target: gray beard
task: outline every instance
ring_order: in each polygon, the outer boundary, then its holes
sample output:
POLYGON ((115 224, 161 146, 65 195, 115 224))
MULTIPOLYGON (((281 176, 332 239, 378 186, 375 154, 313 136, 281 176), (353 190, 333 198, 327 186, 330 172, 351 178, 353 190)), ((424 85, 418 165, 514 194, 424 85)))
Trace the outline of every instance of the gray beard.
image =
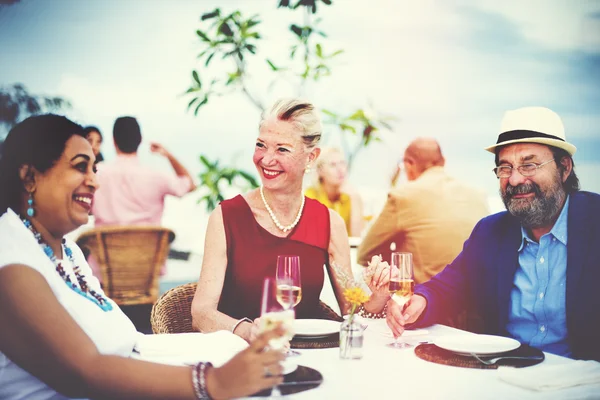
POLYGON ((551 188, 544 194, 538 185, 533 183, 519 185, 515 187, 508 184, 505 193, 499 192, 508 211, 519 220, 524 227, 529 229, 547 226, 553 223, 558 216, 565 199, 566 195, 559 178, 551 188), (513 199, 514 194, 528 193, 533 191, 536 195, 531 199, 513 199))

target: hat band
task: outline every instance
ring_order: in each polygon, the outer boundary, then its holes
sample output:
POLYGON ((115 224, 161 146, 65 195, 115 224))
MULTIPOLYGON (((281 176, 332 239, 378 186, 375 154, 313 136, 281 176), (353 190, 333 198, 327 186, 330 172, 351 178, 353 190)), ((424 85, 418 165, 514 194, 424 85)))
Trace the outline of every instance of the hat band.
POLYGON ((540 132, 527 130, 514 130, 508 131, 503 133, 498 136, 498 139, 496 144, 500 144, 507 141, 517 140, 522 139, 539 138, 543 138, 559 140, 565 142, 565 140, 559 137, 553 135, 545 134, 540 132))

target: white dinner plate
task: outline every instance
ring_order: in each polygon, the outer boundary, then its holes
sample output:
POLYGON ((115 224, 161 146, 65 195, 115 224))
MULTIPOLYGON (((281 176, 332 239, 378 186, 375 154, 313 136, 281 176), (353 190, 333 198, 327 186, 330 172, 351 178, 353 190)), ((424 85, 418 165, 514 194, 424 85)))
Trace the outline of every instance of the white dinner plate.
POLYGON ((340 323, 335 321, 318 319, 298 319, 294 321, 294 332, 296 336, 310 338, 317 338, 326 336, 340 331, 340 323))
POLYGON ((289 360, 285 360, 287 361, 282 362, 283 370, 283 375, 287 375, 297 370, 298 366, 298 364, 290 361, 289 360))
POLYGON ((436 338, 433 342, 436 346, 461 355, 468 355, 472 354, 483 355, 494 355, 514 350, 520 346, 520 342, 514 339, 500 336, 488 335, 472 335, 467 336, 449 336, 436 338))

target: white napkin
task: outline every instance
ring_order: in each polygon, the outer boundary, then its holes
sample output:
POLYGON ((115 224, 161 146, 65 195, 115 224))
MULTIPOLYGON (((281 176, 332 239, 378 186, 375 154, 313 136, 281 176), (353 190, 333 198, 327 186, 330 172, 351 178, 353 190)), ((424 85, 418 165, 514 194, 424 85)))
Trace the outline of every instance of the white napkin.
POLYGON ((177 365, 192 364, 202 361, 210 361, 216 366, 222 365, 240 351, 248 346, 246 341, 228 331, 223 330, 211 333, 187 333, 173 334, 141 335, 134 347, 133 358, 160 363, 177 365))
POLYGON ((538 391, 562 389, 575 386, 600 383, 600 363, 595 361, 588 361, 579 360, 555 365, 542 365, 526 368, 498 367, 498 375, 500 379, 508 383, 525 388, 538 391))
MULTIPOLYGON (((368 331, 371 332, 378 332, 377 333, 387 337, 392 337, 392 331, 387 325, 384 319, 370 319, 362 318, 358 321, 369 326, 368 327, 368 331)), ((428 335, 429 331, 426 329, 416 329, 414 330, 405 330, 401 337, 411 337, 428 335)))

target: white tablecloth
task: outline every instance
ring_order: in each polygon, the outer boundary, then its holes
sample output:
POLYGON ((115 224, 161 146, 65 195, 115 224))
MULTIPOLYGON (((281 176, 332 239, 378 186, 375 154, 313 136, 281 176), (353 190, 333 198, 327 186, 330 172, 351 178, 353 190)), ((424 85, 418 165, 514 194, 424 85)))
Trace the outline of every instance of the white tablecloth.
MULTIPOLYGON (((359 360, 340 360, 339 355, 339 348, 307 350, 297 350, 302 354, 291 359, 299 364, 316 369, 322 373, 324 381, 318 388, 294 394, 288 398, 299 399, 357 399, 394 398, 411 400, 424 399, 523 399, 600 399, 600 384, 582 386, 550 391, 538 392, 511 385, 499 379, 498 370, 471 369, 441 365, 419 359, 414 353, 414 348, 406 349, 394 349, 385 346, 393 340, 383 320, 368 320, 369 327, 365 330, 364 357, 359 360)), ((406 341, 429 341, 439 336, 473 335, 470 333, 440 325, 428 327, 425 334, 407 336, 406 341)), ((546 360, 537 366, 527 367, 529 369, 575 361, 546 353, 546 360)), ((180 359, 173 356, 172 348, 163 360, 166 364, 180 359)), ((161 358, 153 351, 147 360, 160 362, 161 358)), ((162 345, 170 347, 165 336, 161 341, 162 345)), ((228 335, 213 335, 223 340, 228 335)), ((136 358, 144 359, 143 354, 137 354, 136 358)), ((170 335, 176 341, 176 335, 170 335)))

